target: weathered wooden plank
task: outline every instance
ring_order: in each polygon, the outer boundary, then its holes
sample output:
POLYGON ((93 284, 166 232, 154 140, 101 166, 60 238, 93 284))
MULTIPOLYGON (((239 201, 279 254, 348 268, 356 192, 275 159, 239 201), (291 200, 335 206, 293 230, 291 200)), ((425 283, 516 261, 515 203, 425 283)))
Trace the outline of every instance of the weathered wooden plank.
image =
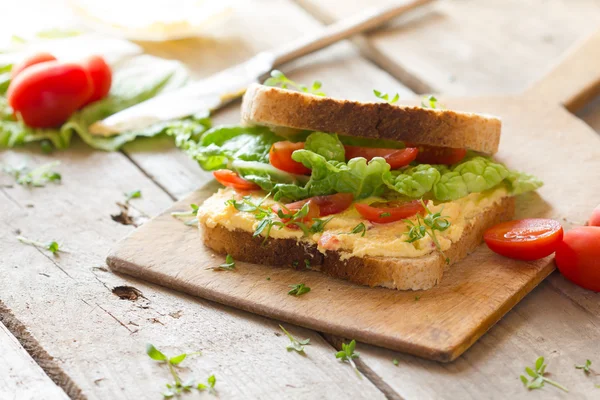
MULTIPOLYGON (((367 55, 403 82, 419 92, 440 92, 446 94, 477 94, 518 93, 538 78, 561 53, 577 40, 596 29, 600 22, 600 8, 596 0, 558 1, 533 0, 525 2, 517 0, 492 0, 484 1, 469 0, 465 1, 440 1, 430 6, 428 10, 403 18, 388 28, 371 34, 363 49, 367 55)), ((357 0, 296 0, 324 22, 330 22, 350 15, 365 8, 364 2, 357 0)), ((386 0, 369 1, 369 6, 385 4, 386 0)))
POLYGON ((31 157, 35 165, 52 160, 62 161, 63 184, 34 189, 11 185, 11 179, 2 173, 0 180, 0 208, 2 212, 0 230, 1 271, 0 296, 5 306, 14 314, 14 318, 3 308, 0 313, 5 323, 25 325, 32 336, 27 338, 27 349, 72 398, 156 398, 169 378, 168 371, 145 355, 145 343, 150 342, 169 353, 202 350, 204 355, 184 361, 183 376, 204 379, 212 372, 217 376, 217 388, 223 397, 290 398, 308 395, 333 399, 339 396, 378 397, 383 396, 369 381, 356 379, 351 370, 333 358, 334 349, 316 333, 292 327, 293 334, 312 339, 307 358, 285 351, 287 337, 275 335, 280 331, 276 322, 165 290, 110 273, 105 269, 104 258, 112 244, 134 228, 113 222, 110 215, 119 211, 114 202, 123 200, 123 192, 141 188, 143 196, 132 204, 150 216, 168 205, 172 200, 121 154, 94 152, 77 143, 72 149, 49 156, 32 155, 31 151, 6 151, 0 154, 0 163, 15 164, 31 157), (17 232, 33 239, 62 241, 69 252, 56 257, 43 250, 17 243, 17 232), (133 286, 144 294, 133 301, 120 299, 112 289, 118 286, 133 286))
POLYGON ((0 398, 5 399, 30 399, 49 400, 68 399, 68 397, 61 388, 54 383, 50 379, 2 323, 0 323, 0 398))

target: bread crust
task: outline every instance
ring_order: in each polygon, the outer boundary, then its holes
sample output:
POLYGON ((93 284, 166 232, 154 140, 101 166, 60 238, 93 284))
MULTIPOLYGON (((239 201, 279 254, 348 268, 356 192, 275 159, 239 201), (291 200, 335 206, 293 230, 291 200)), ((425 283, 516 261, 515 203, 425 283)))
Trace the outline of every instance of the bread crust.
POLYGON ((251 232, 236 230, 231 231, 220 225, 209 227, 201 223, 200 225, 204 243, 218 253, 231 255, 237 260, 280 267, 290 267, 304 270, 309 264, 311 269, 319 270, 328 275, 371 287, 379 286, 401 290, 419 290, 430 289, 440 282, 445 268, 462 259, 475 250, 482 241, 483 231, 500 222, 510 220, 514 214, 515 202, 513 197, 506 197, 474 218, 471 224, 466 227, 460 239, 444 253, 450 260, 450 264, 446 264, 444 257, 437 251, 422 257, 414 258, 380 257, 345 257, 342 251, 327 251, 325 255, 318 250, 316 244, 290 239, 267 239, 263 245, 263 237, 253 237, 251 232))
POLYGON ((272 127, 284 127, 304 130, 319 131, 373 139, 387 139, 427 145, 455 148, 465 148, 489 154, 497 153, 501 131, 501 120, 493 116, 472 113, 408 106, 393 105, 386 103, 369 103, 324 97, 272 87, 254 84, 245 93, 242 105, 242 123, 249 125, 262 125, 272 127))

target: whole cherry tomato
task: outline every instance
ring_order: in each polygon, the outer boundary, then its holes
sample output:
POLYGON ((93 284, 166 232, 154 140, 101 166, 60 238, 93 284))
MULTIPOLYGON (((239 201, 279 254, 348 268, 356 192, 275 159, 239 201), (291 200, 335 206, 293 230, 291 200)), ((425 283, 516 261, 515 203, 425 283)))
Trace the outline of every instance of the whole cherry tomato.
POLYGON ((84 105, 97 101, 105 97, 109 93, 112 82, 112 72, 109 66, 101 56, 94 55, 96 56, 91 56, 79 63, 84 67, 89 74, 92 80, 93 86, 93 92, 91 96, 84 105))
POLYGON ((596 292, 600 292, 600 227, 592 226, 584 226, 575 228, 565 233, 563 240, 558 246, 556 250, 555 259, 559 271, 569 280, 582 287, 596 292))
POLYGON ((87 71, 80 65, 76 63, 68 63, 56 61, 48 61, 28 67, 20 73, 11 81, 7 93, 8 102, 16 114, 19 114, 27 126, 38 128, 55 127, 63 123, 90 98, 93 90, 92 81, 87 71))

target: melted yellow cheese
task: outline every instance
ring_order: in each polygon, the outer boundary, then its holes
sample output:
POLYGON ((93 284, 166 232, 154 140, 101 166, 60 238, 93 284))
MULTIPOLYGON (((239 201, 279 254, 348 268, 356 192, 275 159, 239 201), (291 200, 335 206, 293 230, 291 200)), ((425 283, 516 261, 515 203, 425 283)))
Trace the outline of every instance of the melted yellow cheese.
MULTIPOLYGON (((405 222, 401 221, 384 224, 374 224, 364 220, 352 205, 347 211, 335 215, 322 232, 307 236, 299 229, 273 227, 269 236, 277 239, 290 238, 317 244, 320 251, 324 253, 327 249, 343 251, 343 258, 371 256, 402 257, 420 257, 437 250, 431 238, 427 236, 412 243, 406 242, 409 228, 405 222), (365 224, 367 228, 365 235, 349 233, 361 222, 365 224)), ((446 231, 436 233, 442 251, 446 250, 461 237, 464 230, 474 222, 473 218, 499 202, 508 195, 506 188, 500 187, 487 192, 475 193, 455 201, 436 204, 430 200, 427 205, 433 213, 443 210, 442 214, 450 221, 451 225, 446 231)), ((198 212, 198 220, 211 228, 221 225, 229 230, 239 230, 254 232, 260 222, 253 213, 239 211, 226 201, 234 198, 241 201, 242 196, 231 189, 220 189, 201 206, 198 212)), ((369 204, 383 199, 373 197, 359 201, 369 204)), ((268 207, 276 203, 270 198, 263 202, 263 207, 268 207)), ((259 194, 251 196, 252 202, 257 203, 263 198, 259 194)))

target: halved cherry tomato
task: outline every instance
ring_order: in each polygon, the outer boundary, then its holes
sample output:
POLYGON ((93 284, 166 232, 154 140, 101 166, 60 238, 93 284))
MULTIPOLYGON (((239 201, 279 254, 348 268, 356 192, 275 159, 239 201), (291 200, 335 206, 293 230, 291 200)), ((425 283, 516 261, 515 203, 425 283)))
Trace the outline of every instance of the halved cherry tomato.
POLYGON ((55 61, 56 59, 52 54, 45 52, 42 52, 31 55, 12 68, 11 73, 11 79, 13 79, 21 72, 27 68, 33 65, 50 61, 55 61))
POLYGON ((390 223, 408 218, 418 213, 422 213, 424 210, 422 203, 418 200, 414 200, 410 202, 378 202, 370 204, 358 203, 355 204, 355 208, 363 217, 371 222, 378 223, 390 223))
POLYGON ((320 211, 319 215, 320 217, 339 213, 347 209, 352 203, 354 198, 351 193, 339 193, 331 195, 317 196, 307 199, 288 204, 285 206, 289 209, 301 209, 306 202, 309 202, 318 206, 320 211))
POLYGON ((224 186, 232 188, 239 191, 249 191, 258 190, 261 188, 256 184, 246 180, 240 177, 237 173, 230 170, 225 169, 221 169, 213 172, 215 179, 224 186))
POLYGON ((308 174, 312 171, 303 165, 303 164, 292 159, 292 153, 297 150, 304 149, 304 143, 302 142, 295 143, 288 141, 281 141, 273 144, 269 153, 269 161, 274 167, 287 172, 295 174, 300 174, 302 175, 308 174))
POLYGON ((93 83, 93 93, 85 104, 86 105, 101 99, 105 97, 109 92, 112 81, 112 71, 104 59, 100 56, 94 55, 96 56, 91 56, 80 62, 83 67, 89 74, 93 83))
POLYGON ((553 253, 562 240, 563 236, 563 229, 559 222, 551 219, 540 219, 535 218, 529 219, 518 220, 501 223, 487 230, 484 234, 484 239, 489 248, 493 251, 501 255, 511 258, 522 260, 536 260, 547 256, 553 253))
POLYGON ((589 227, 590 226, 593 226, 600 227, 600 205, 598 205, 592 212, 591 216, 588 222, 589 227))
POLYGON ((368 161, 375 157, 383 157, 392 169, 397 169, 407 165, 418 157, 418 150, 413 147, 409 147, 401 149, 373 148, 345 145, 345 156, 347 160, 357 157, 365 157, 368 161))
MULTIPOLYGON (((422 145, 417 145, 419 152, 416 159, 419 163, 428 164, 442 164, 451 165, 460 162, 467 154, 467 149, 441 147, 422 145)), ((409 146, 408 142, 406 145, 409 146)))
POLYGON ((600 292, 600 227, 592 226, 586 226, 582 227, 577 227, 565 233, 563 240, 556 248, 555 260, 558 268, 565 277, 574 283, 582 287, 596 292, 600 292))
POLYGON ((55 61, 48 61, 28 67, 20 73, 10 83, 7 94, 9 104, 18 115, 19 113, 27 125, 33 127, 54 127, 62 124, 89 99, 93 89, 92 81, 87 71, 80 64, 55 61))

